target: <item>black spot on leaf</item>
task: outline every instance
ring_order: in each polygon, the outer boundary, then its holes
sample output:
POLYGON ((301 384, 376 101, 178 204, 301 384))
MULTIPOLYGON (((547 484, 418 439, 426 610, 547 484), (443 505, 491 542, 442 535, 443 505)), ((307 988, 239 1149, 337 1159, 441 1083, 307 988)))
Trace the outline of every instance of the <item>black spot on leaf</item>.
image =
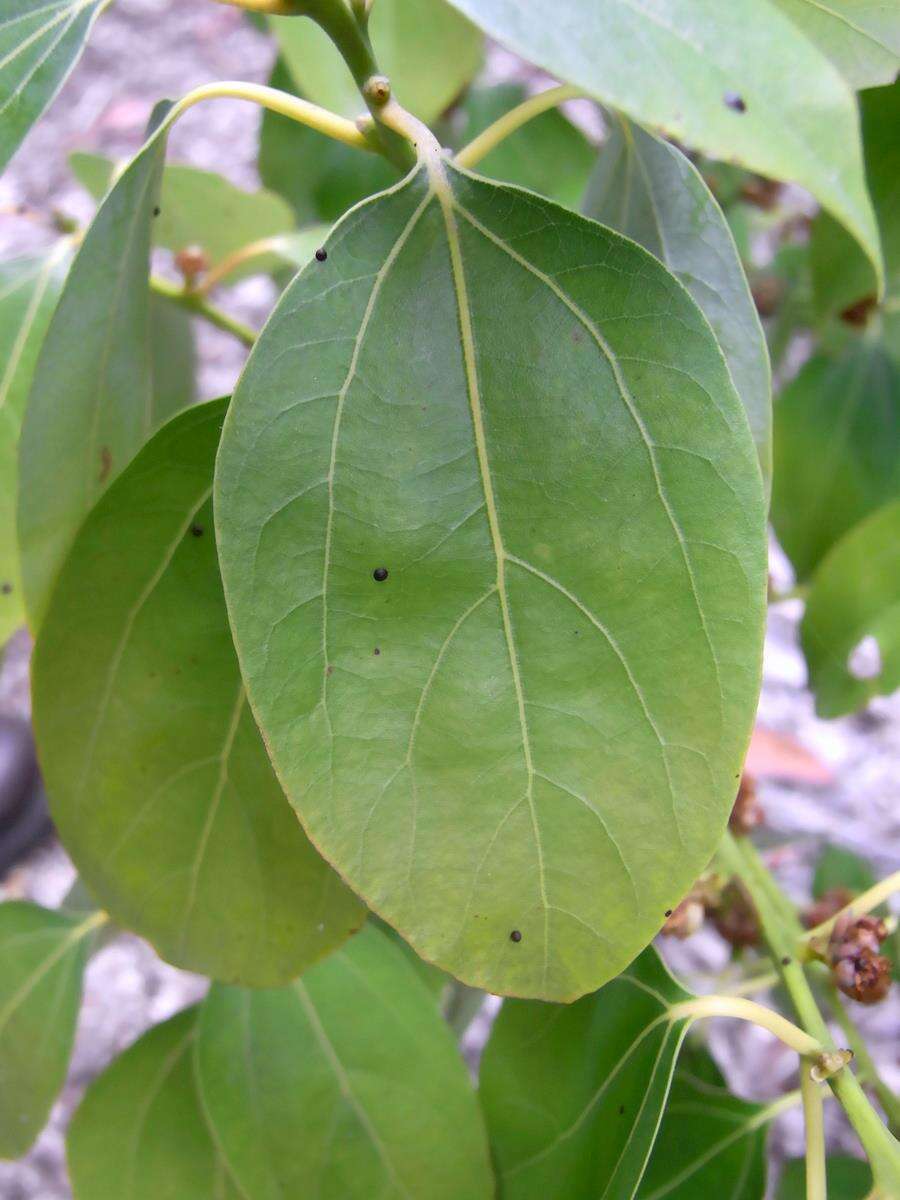
POLYGON ((384 567, 378 567, 373 572, 373 577, 376 582, 384 582, 388 577, 388 570, 384 567))
POLYGON ((8 595, 12 593, 13 588, 11 582, 3 582, 0 586, 0 594, 4 595, 8 595))
POLYGON ((190 531, 192 535, 196 538, 202 537, 204 533, 204 527, 201 525, 196 523, 191 525, 190 531))
POLYGON ((667 918, 672 916, 672 914, 673 910, 669 909, 665 911, 664 916, 667 918))
POLYGON ((320 248, 315 251, 315 259, 319 262, 325 262, 328 256, 327 252, 324 248, 320 248))
POLYGON ((522 935, 520 931, 515 929, 510 932, 510 940, 515 943, 519 943, 522 939, 522 935))
POLYGON ((153 216, 158 217, 161 213, 161 209, 159 206, 155 206, 153 210, 153 216))
POLYGON ((747 106, 743 98, 739 93, 729 90, 724 93, 723 98, 724 104, 733 111, 741 114, 746 112, 747 106))
POLYGON ((381 651, 379 647, 375 647, 373 652, 375 656, 379 656, 381 653, 381 651))

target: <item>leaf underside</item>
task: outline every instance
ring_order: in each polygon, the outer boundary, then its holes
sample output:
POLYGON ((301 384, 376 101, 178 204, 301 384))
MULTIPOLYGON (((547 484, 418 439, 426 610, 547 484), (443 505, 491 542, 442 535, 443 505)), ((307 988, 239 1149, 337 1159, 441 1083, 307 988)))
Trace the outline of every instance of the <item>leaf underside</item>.
POLYGON ((713 851, 731 804, 756 701, 765 573, 763 490, 749 430, 709 327, 681 285, 649 254, 615 234, 530 194, 435 164, 348 215, 328 243, 328 258, 303 272, 282 299, 249 361, 225 426, 217 469, 216 509, 223 576, 243 675, 277 772, 313 841, 357 891, 425 957, 473 984, 498 992, 571 999, 613 976, 645 945, 713 851))
POLYGON ((744 405, 767 485, 771 475, 772 435, 771 377, 766 341, 732 234, 723 213, 698 170, 680 150, 619 115, 614 116, 582 209, 587 215, 633 238, 653 253, 681 280, 709 321, 724 354, 736 390, 744 405))
POLYGON ((35 650, 33 669, 34 723, 55 821, 81 875, 99 901, 119 923, 149 939, 168 962, 231 982, 270 986, 286 982, 343 941, 364 920, 364 910, 312 848, 277 783, 246 701, 230 636, 216 557, 211 500, 212 475, 225 404, 223 400, 190 409, 165 425, 112 486, 83 525, 63 570, 35 650))
POLYGON ((0 17, 0 171, 4 167, 30 128, 54 98, 79 56, 95 19, 110 0, 14 0, 5 0, 3 13, 0 17))
POLYGON ((716 158, 741 164, 770 177, 800 184, 853 233, 876 269, 880 271, 879 236, 865 184, 855 94, 839 71, 790 18, 766 0, 656 0, 651 4, 627 0, 481 0, 452 0, 453 4, 489 34, 550 73, 581 88, 630 116, 716 158))
POLYGON ((0 905, 0 1072, 0 1158, 18 1158, 26 1152, 42 1128, 66 1076, 81 996, 82 975, 86 956, 84 939, 77 919, 24 902, 8 902, 0 905))
POLYGON ((231 1171, 246 1195, 258 1200, 313 1196, 326 1200, 485 1200, 495 1194, 483 1121, 467 1073, 450 1031, 437 1012, 433 997, 400 947, 370 924, 361 933, 286 989, 257 991, 214 987, 202 1008, 197 1055, 197 1073, 207 1117, 231 1171))

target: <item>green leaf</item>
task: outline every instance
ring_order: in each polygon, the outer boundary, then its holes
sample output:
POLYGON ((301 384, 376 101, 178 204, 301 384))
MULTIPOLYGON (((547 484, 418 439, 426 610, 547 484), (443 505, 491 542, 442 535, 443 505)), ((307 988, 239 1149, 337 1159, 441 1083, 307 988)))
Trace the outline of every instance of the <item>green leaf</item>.
POLYGON ((823 849, 815 868, 812 889, 814 898, 820 898, 823 893, 838 887, 845 888, 856 894, 866 891, 875 884, 876 880, 869 864, 858 856, 843 848, 835 845, 828 845, 823 849))
POLYGON ((504 1200, 629 1200, 634 1196, 651 1153, 688 1021, 669 1019, 669 1006, 690 997, 670 976, 655 951, 650 947, 625 972, 594 994, 566 1007, 507 999, 495 1023, 481 1063, 480 1093, 504 1200))
POLYGON ((315 1194, 321 1200, 486 1200, 494 1194, 484 1129, 466 1069, 426 987, 399 947, 370 925, 345 946, 284 990, 254 991, 214 987, 202 1009, 196 1062, 204 1106, 218 1145, 242 1190, 256 1200, 315 1194))
POLYGON ((888 695, 900 685, 900 500, 893 501, 859 523, 834 546, 815 572, 801 628, 801 639, 819 716, 834 717, 856 710, 876 695, 888 695), (874 672, 862 674, 851 669, 853 652, 865 637, 876 640, 881 661, 874 672))
MULTIPOLYGON (((282 197, 264 189, 252 193, 237 187, 221 175, 185 165, 172 164, 165 167, 159 202, 160 213, 153 223, 153 243, 177 252, 191 246, 200 246, 211 266, 216 266, 247 245, 285 233, 295 225, 293 212, 282 197)), ((104 195, 114 170, 114 162, 99 155, 76 153, 69 160, 76 178, 99 200, 104 195)))
MULTIPOLYGON (((865 1200, 870 1197, 872 1185, 872 1173, 866 1162, 849 1157, 829 1156, 826 1162, 827 1192, 829 1200, 865 1200)), ((777 1194, 777 1200, 805 1200, 806 1194, 805 1163, 803 1159, 793 1159, 785 1164, 777 1194)))
POLYGON ((33 628, 38 627, 46 609, 51 587, 80 524, 92 505, 155 429, 176 407, 154 395, 150 343, 150 308, 147 282, 152 223, 165 151, 163 126, 159 126, 122 174, 100 207, 75 259, 41 349, 21 435, 18 528, 26 610, 33 628))
MULTIPOLYGON (((390 79, 393 93, 408 110, 427 123, 439 115, 472 79, 482 63, 482 35, 444 0, 378 0, 370 12, 369 33, 380 67, 390 79)), ((269 18, 284 62, 302 93, 318 104, 352 118, 366 110, 348 67, 327 35, 313 20, 291 17, 269 18)))
POLYGON ((55 97, 78 59, 96 18, 108 4, 108 0, 15 0, 5 0, 0 21, 0 171, 4 167, 28 131, 55 97))
MULTIPOLYGON (((867 181, 879 226, 885 265, 887 295, 900 297, 900 139, 896 136, 900 122, 900 81, 892 86, 864 91, 860 96, 861 119, 867 181)), ((841 226, 826 213, 819 213, 813 224, 811 238, 811 255, 814 295, 818 312, 823 317, 833 316, 877 292, 877 279, 870 262, 841 226)))
POLYGON ((633 118, 713 156, 742 164, 767 176, 803 185, 853 233, 878 271, 881 262, 877 229, 865 185, 855 96, 835 66, 768 0, 655 0, 652 7, 629 0, 452 0, 454 5, 499 41, 557 77, 572 83, 633 118))
POLYGON ((644 946, 708 860, 724 826, 755 709, 765 576, 764 503, 757 460, 744 416, 707 323, 680 284, 641 247, 546 200, 437 164, 350 213, 329 241, 327 261, 311 264, 288 289, 254 349, 229 414, 218 461, 216 510, 226 594, 249 695, 282 782, 315 844, 359 893, 429 961, 486 990, 569 1000, 613 976, 644 946))
MULTIPOLYGON (((596 151, 581 131, 558 110, 554 109, 541 114, 510 135, 479 162, 479 173, 495 179, 529 188, 568 207, 577 208, 580 204, 592 169, 597 159, 596 151)), ((526 90, 519 84, 507 83, 488 87, 477 87, 468 91, 454 117, 452 125, 455 144, 464 146, 490 125, 526 98, 526 90)))
POLYGON ((860 88, 892 82, 900 69, 900 12, 892 0, 773 0, 781 8, 836 66, 853 87, 860 88))
POLYGON ((243 1196, 230 1179, 205 1122, 194 1077, 193 1056, 197 1010, 192 1008, 151 1029, 109 1066, 89 1088, 71 1123, 67 1141, 67 1159, 76 1200, 228 1200, 243 1200, 243 1196))
MULTIPOLYGON (((292 206, 299 223, 319 221, 331 223, 359 201, 389 186, 396 178, 396 170, 380 155, 363 153, 279 114, 266 109, 262 117, 259 148, 259 170, 262 181, 267 187, 282 195, 292 206)), ((280 59, 276 63, 270 82, 271 86, 290 92, 298 91, 291 75, 280 59)))
POLYGON ((168 962, 226 980, 266 986, 284 983, 345 939, 363 919, 362 907, 311 848, 277 783, 245 698, 231 641, 217 564, 210 490, 225 401, 190 409, 165 425, 110 488, 81 528, 62 572, 35 649, 32 677, 35 728, 54 819, 85 883, 117 922, 149 939, 168 962))
POLYGON ((900 367, 878 343, 853 339, 839 356, 821 352, 808 361, 775 404, 774 481, 771 516, 779 539, 801 581, 807 580, 828 550, 857 522, 900 492, 900 367))
POLYGON ((776 1114, 799 1100, 796 1095, 785 1097, 768 1106, 751 1103, 732 1095, 711 1056, 703 1047, 687 1045, 680 1054, 666 1108, 646 1173, 637 1192, 638 1200, 695 1200, 701 1196, 726 1197, 730 1200, 760 1200, 765 1195, 767 1170, 766 1153, 767 1127, 776 1114))
POLYGON ((196 399, 196 355, 190 314, 182 307, 159 295, 153 294, 150 301, 150 346, 154 400, 154 406, 162 411, 178 411, 191 405, 196 399))
POLYGON ((98 914, 75 917, 24 902, 0 903, 0 1043, 0 1158, 22 1157, 42 1129, 67 1073, 81 997, 82 976, 87 954, 88 935, 99 923, 98 914))
POLYGON ((633 238, 657 256, 684 284, 710 323, 725 356, 733 382, 746 411, 767 485, 771 475, 771 376, 765 338, 731 231, 721 210, 699 172, 679 149, 621 117, 613 117, 584 205, 586 214, 633 238))
POLYGON ((64 280, 71 252, 70 242, 62 241, 49 253, 40 257, 20 259, 0 265, 0 430, 0 647, 24 620, 24 612, 15 519, 19 433, 38 353, 64 280))

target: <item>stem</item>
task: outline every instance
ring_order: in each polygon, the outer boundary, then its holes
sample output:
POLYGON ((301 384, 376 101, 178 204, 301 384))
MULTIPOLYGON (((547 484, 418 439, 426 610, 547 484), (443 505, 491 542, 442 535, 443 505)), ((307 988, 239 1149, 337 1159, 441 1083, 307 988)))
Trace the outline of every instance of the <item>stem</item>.
POLYGON ((896 1137, 900 1130, 900 1099, 882 1078, 875 1063, 870 1054, 865 1041, 846 1009, 836 986, 829 981, 826 991, 826 997, 831 1011, 846 1037, 848 1046, 852 1049, 859 1068, 859 1076, 873 1088, 888 1118, 889 1126, 896 1137))
POLYGON ((203 277, 193 288, 191 294, 195 296, 205 296, 233 271, 253 259, 277 252, 278 244, 282 235, 275 235, 251 242, 236 250, 224 258, 203 277))
MULTIPOLYGON (((794 950, 800 930, 799 922, 748 839, 735 840, 727 831, 719 847, 719 857, 731 872, 742 880, 754 901, 770 952, 804 1029, 829 1049, 834 1049, 834 1044, 794 950)), ((864 1148, 879 1184, 886 1193, 900 1195, 900 1147, 869 1102, 858 1080, 849 1070, 840 1070, 827 1081, 846 1113, 864 1148)))
POLYGON ((252 347, 256 340, 256 333, 251 327, 227 314, 207 301, 200 295, 194 292, 187 291, 175 284, 158 276, 151 276, 149 282, 151 290, 206 320, 216 327, 232 335, 248 347, 252 347))
POLYGON ((858 896, 826 921, 806 933, 802 940, 807 943, 811 941, 828 938, 837 922, 846 916, 862 916, 877 908, 894 893, 900 890, 900 871, 897 871, 858 896))
POLYGON ((498 119, 457 153, 454 160, 460 167, 471 167, 478 163, 498 145, 523 125, 545 112, 569 100, 583 97, 587 94, 573 85, 560 85, 528 98, 498 119))
POLYGON ((800 1075, 805 1127, 806 1191, 806 1200, 826 1200, 826 1167, 823 1104, 821 1090, 813 1078, 808 1064, 802 1063, 800 1075))
POLYGON ((174 122, 184 111, 204 100, 218 98, 233 98, 247 100, 292 119, 332 138, 355 148, 378 153, 380 147, 350 120, 303 99, 267 86, 238 81, 223 81, 200 86, 188 93, 176 103, 166 118, 167 124, 174 122))
POLYGON ((734 996, 746 996, 762 991, 767 991, 779 984, 779 976, 775 971, 765 973, 752 976, 741 981, 733 987, 727 989, 727 994, 734 996))
POLYGON ((786 1045, 805 1058, 816 1057, 822 1054, 825 1048, 820 1042, 776 1012, 751 1000, 734 996, 711 995, 700 997, 674 1005, 668 1011, 672 1021, 687 1018, 693 1020, 716 1016, 736 1018, 749 1021, 766 1029, 786 1045))

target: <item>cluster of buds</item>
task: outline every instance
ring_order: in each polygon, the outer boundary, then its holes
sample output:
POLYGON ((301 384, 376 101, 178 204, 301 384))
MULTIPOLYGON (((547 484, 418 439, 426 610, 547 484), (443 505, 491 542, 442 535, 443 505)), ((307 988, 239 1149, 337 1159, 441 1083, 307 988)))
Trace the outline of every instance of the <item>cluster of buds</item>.
POLYGON ((764 823, 764 812, 759 800, 755 780, 746 771, 741 777, 737 794, 729 821, 729 827, 733 833, 743 836, 764 823))
POLYGON ((823 956, 831 968, 833 979, 843 993, 862 1004, 874 1004, 884 999, 891 985, 891 960, 880 953, 881 945, 888 935, 888 926, 883 919, 870 915, 856 918, 848 914, 836 920, 823 956))

